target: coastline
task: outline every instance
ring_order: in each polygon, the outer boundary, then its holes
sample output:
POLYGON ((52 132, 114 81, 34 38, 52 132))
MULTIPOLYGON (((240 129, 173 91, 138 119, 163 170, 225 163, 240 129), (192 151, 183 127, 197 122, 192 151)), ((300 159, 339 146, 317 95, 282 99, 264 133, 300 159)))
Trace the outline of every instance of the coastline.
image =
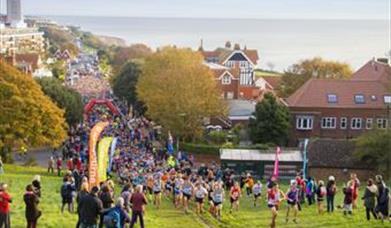
POLYGON ((117 37, 104 35, 100 35, 92 33, 95 36, 101 41, 105 43, 109 46, 116 46, 123 47, 127 46, 127 44, 125 40, 121 38, 117 37))

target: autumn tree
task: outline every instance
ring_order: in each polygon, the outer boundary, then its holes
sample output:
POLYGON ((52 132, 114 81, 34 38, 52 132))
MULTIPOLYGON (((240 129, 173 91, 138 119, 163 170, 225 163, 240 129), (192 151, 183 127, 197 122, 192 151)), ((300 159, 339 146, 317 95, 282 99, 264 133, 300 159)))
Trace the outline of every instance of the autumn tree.
POLYGON ((112 86, 114 94, 119 98, 126 101, 129 106, 131 105, 135 111, 141 114, 144 113, 145 109, 144 105, 138 98, 136 92, 136 85, 138 80, 141 73, 141 68, 138 63, 132 62, 128 62, 123 66, 118 74, 113 77, 112 82, 112 86))
POLYGON ((65 110, 65 117, 67 122, 69 126, 75 125, 79 123, 83 120, 83 105, 82 98, 80 94, 74 90, 63 85, 58 79, 50 77, 45 77, 37 80, 41 87, 43 92, 49 97, 61 108, 65 110))
POLYGON ((32 147, 43 146, 57 146, 61 144, 66 137, 66 130, 67 126, 63 117, 64 111, 57 107, 41 90, 40 86, 29 76, 22 73, 16 69, 4 63, 4 61, 0 61, 0 151, 4 158, 7 158, 12 149, 23 145, 32 147))
POLYGON ((254 117, 250 118, 249 126, 250 132, 250 136, 253 143, 273 143, 277 145, 286 145, 288 138, 289 131, 290 127, 290 119, 289 112, 286 106, 278 102, 274 95, 272 93, 268 93, 264 96, 263 100, 256 105, 256 109, 253 115, 254 117))
POLYGON ((372 167, 386 174, 386 178, 391 179, 391 132, 383 129, 376 129, 371 131, 360 136, 356 141, 356 148, 354 154, 355 157, 364 162, 368 164, 369 167, 372 167))
POLYGON ((281 97, 288 97, 292 94, 299 88, 307 81, 311 78, 330 79, 348 79, 352 74, 352 70, 348 64, 335 61, 328 61, 318 57, 315 58, 301 61, 293 65, 283 74, 279 89, 281 97))
POLYGON ((115 47, 112 52, 113 52, 112 63, 115 67, 119 68, 124 64, 130 60, 139 59, 143 59, 151 55, 153 53, 152 52, 151 48, 150 48, 144 44, 133 44, 133 45, 126 47, 115 47))
POLYGON ((166 47, 147 58, 144 65, 143 70, 136 87, 137 94, 147 107, 147 115, 168 129, 174 134, 185 140, 191 140, 201 136, 202 132, 203 118, 225 114, 226 110, 224 103, 220 98, 214 77, 212 73, 207 66, 203 65, 203 59, 201 55, 188 49, 181 49, 166 47))

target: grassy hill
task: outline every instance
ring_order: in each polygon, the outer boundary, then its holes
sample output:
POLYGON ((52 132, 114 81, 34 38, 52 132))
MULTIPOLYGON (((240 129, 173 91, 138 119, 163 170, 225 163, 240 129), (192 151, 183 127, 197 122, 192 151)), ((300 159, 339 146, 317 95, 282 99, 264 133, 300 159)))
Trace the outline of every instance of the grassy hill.
MULTIPOLYGON (((58 228, 67 227, 75 227, 77 216, 67 212, 60 214, 60 194, 61 178, 53 175, 48 175, 45 169, 37 167, 26 167, 11 165, 5 165, 5 174, 0 174, 0 182, 8 183, 10 192, 14 200, 11 207, 11 215, 12 227, 25 227, 23 195, 25 186, 30 183, 35 175, 41 175, 42 189, 42 196, 40 208, 43 212, 43 216, 38 223, 38 227, 54 227, 58 228)), ((270 222, 270 213, 266 206, 266 202, 263 199, 261 207, 254 208, 251 203, 252 198, 243 197, 241 203, 241 211, 237 213, 229 214, 229 207, 227 199, 224 206, 223 219, 219 222, 207 213, 199 217, 193 212, 186 215, 181 210, 175 209, 169 199, 164 199, 161 209, 157 210, 151 205, 147 205, 146 222, 146 227, 171 228, 226 227, 267 227, 270 222)), ((366 222, 365 217, 365 212, 362 206, 362 202, 359 202, 360 209, 354 213, 353 217, 344 217, 341 211, 337 210, 331 215, 327 214, 317 215, 315 206, 310 207, 305 206, 302 212, 299 213, 299 224, 289 223, 285 225, 285 207, 281 208, 277 223, 279 227, 382 227, 390 227, 390 223, 381 224, 379 221, 366 222)), ((339 193, 335 203, 342 203, 342 194, 339 193)), ((287 189, 284 185, 283 189, 287 189)))

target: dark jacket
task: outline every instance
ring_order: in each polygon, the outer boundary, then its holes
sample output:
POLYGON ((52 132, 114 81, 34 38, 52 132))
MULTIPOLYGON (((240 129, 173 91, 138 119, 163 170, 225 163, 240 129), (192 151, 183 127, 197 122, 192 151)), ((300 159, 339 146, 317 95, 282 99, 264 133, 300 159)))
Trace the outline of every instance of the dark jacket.
POLYGON ((26 206, 25 215, 27 221, 35 221, 41 216, 41 212, 38 208, 39 201, 39 197, 35 194, 32 192, 26 192, 23 198, 26 206))
POLYGON ((99 197, 102 202, 104 210, 105 209, 111 208, 114 201, 110 192, 102 192, 99 196, 99 197))
POLYGON ((364 197, 363 195, 362 200, 364 200, 364 205, 366 208, 373 209, 375 208, 376 198, 377 193, 377 189, 376 185, 372 184, 371 186, 367 186, 365 190, 364 197))
POLYGON ((39 197, 41 197, 41 184, 38 180, 34 180, 33 182, 32 180, 32 186, 33 184, 35 194, 39 197))
POLYGON ((80 222, 86 225, 93 225, 97 224, 98 217, 99 217, 103 210, 102 202, 96 195, 92 194, 89 194, 85 196, 80 198, 78 210, 80 222))
POLYGON ((352 204, 353 200, 353 191, 351 187, 345 187, 343 190, 344 196, 345 194, 344 200, 344 204, 352 204))

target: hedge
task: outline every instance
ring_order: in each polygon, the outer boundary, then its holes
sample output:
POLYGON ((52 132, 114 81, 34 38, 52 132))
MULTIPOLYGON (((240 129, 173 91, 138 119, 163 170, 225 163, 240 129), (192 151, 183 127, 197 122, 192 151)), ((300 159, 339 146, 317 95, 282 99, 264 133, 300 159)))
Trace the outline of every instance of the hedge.
MULTIPOLYGON (((181 143, 180 148, 180 150, 183 150, 190 153, 197 154, 203 154, 214 155, 219 156, 219 152, 223 145, 213 145, 203 144, 185 143, 181 143)), ((254 144, 256 145, 242 146, 237 146, 233 149, 245 149, 264 150, 268 150, 270 146, 263 144, 254 144)))

